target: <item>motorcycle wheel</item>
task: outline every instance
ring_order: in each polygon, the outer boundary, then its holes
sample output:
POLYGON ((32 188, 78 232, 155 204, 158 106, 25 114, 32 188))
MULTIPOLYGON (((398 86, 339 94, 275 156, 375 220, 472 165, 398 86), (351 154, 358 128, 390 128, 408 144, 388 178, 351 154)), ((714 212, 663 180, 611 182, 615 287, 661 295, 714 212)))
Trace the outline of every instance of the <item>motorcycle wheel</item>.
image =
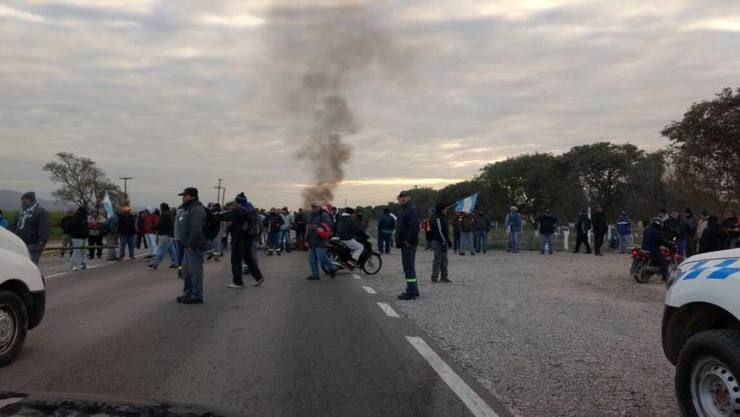
POLYGON ((633 259, 632 265, 630 269, 630 273, 634 280, 638 283, 642 284, 648 282, 650 278, 650 273, 646 269, 644 263, 639 259, 633 259))
POLYGON ((375 275, 381 270, 382 266, 382 259, 380 254, 376 252, 372 252, 368 257, 365 262, 361 267, 364 273, 368 275, 375 275))
MULTIPOLYGON (((337 271, 338 269, 342 269, 340 265, 336 262, 336 255, 333 253, 329 252, 328 254, 327 252, 327 257, 331 263, 332 263, 337 267, 337 271)), ((327 268, 324 262, 320 262, 322 270, 327 274, 331 274, 331 270, 327 268)))

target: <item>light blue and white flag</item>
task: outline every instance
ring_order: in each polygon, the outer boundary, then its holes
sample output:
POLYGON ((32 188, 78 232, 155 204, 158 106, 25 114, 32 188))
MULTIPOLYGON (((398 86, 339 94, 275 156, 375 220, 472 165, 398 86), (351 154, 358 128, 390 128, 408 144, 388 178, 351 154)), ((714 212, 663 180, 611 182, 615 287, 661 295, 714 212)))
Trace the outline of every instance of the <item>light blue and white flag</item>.
POLYGON ((470 213, 475 209, 477 201, 478 193, 474 193, 468 197, 458 201, 455 206, 455 212, 461 212, 470 213))
POLYGON ((108 218, 112 217, 114 213, 112 205, 108 192, 106 191, 104 195, 104 197, 102 203, 103 206, 106 211, 108 218))

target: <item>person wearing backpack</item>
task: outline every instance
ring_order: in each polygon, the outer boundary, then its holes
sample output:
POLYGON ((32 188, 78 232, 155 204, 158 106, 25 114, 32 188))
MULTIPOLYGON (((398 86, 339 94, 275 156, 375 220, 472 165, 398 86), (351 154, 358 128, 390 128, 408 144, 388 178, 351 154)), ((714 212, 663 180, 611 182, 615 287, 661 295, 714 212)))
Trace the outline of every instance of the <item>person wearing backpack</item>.
POLYGON ((205 258, 205 252, 207 245, 206 229, 208 228, 208 216, 212 217, 198 199, 198 190, 193 187, 189 187, 179 194, 182 198, 182 212, 177 219, 180 240, 185 247, 184 258, 182 262, 182 269, 184 285, 183 290, 183 295, 176 298, 177 303, 190 304, 203 304, 203 266, 205 258))
POLYGON ((332 231, 332 221, 330 215, 322 209, 320 204, 317 200, 311 203, 311 209, 307 219, 307 236, 309 251, 309 262, 311 273, 307 280, 320 280, 319 263, 323 263, 331 272, 330 274, 332 278, 336 275, 336 266, 328 260, 326 249, 326 241, 331 237, 332 231))
POLYGON ((259 268, 253 248, 256 239, 259 239, 261 224, 256 210, 249 201, 242 191, 236 197, 234 203, 227 204, 227 210, 217 213, 218 220, 231 223, 228 230, 232 237, 231 256, 232 283, 227 288, 240 289, 244 288, 242 265, 244 261, 255 281, 254 286, 257 287, 263 284, 264 278, 259 268))

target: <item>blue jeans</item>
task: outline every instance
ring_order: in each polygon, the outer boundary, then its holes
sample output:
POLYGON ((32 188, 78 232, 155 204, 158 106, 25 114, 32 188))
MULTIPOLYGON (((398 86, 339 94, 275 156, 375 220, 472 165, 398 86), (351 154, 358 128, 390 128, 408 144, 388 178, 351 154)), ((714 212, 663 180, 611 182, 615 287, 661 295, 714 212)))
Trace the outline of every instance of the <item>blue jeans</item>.
POLYGON ((323 263, 326 268, 330 270, 336 270, 336 268, 329 260, 327 256, 327 251, 325 247, 319 246, 309 247, 309 261, 311 273, 311 276, 315 278, 320 278, 319 263, 323 263))
POLYGON ((539 235, 540 241, 540 250, 543 255, 546 252, 550 253, 548 254, 553 254, 553 247, 552 234, 541 234, 539 235), (545 246, 549 245, 549 247, 545 246))
POLYGON ((280 231, 278 230, 276 231, 269 232, 267 245, 268 249, 272 250, 280 248, 279 247, 279 245, 280 231))
POLYGON ((42 251, 38 249, 40 248, 38 244, 27 244, 27 248, 29 252, 31 259, 32 262, 36 265, 38 265, 41 257, 42 251))
POLYGON ((471 252, 473 252, 473 232, 461 232, 461 241, 460 245, 459 250, 460 253, 464 253, 466 251, 466 247, 471 252))
POLYGON ((487 251, 488 241, 487 242, 488 236, 488 230, 479 230, 475 232, 475 248, 476 252, 481 252, 481 251, 485 253, 487 251))
POLYGON ((184 284, 183 293, 185 297, 196 299, 203 299, 203 267, 205 256, 205 251, 201 250, 194 250, 186 249, 184 259, 182 264, 183 268, 183 276, 184 284))
POLYGON ((677 250, 678 254, 685 258, 686 256, 687 247, 688 243, 687 239, 678 239, 676 242, 677 246, 677 250))
POLYGON ((392 237, 392 233, 385 233, 380 230, 378 238, 378 249, 380 253, 386 254, 390 254, 390 249, 392 237))
POLYGON ((290 252, 291 250, 290 234, 290 230, 281 230, 280 232, 279 243, 278 247, 283 249, 286 252, 290 252))
POLYGON ((618 235, 619 241, 619 249, 621 253, 627 253, 628 251, 628 247, 630 240, 631 235, 618 235))
POLYGON ((181 266, 184 260, 185 246, 180 242, 175 240, 174 245, 176 247, 176 251, 178 263, 181 266))
POLYGON ((171 259, 171 265, 178 265, 178 260, 177 253, 173 239, 171 236, 164 235, 160 235, 160 240, 155 256, 151 265, 158 266, 163 259, 168 252, 171 259))
POLYGON ((129 257, 134 258, 134 235, 120 235, 119 246, 119 258, 122 259, 124 258, 126 246, 129 250, 129 257))
POLYGON ((415 261, 417 246, 401 247, 402 264, 406 281, 406 293, 411 294, 418 295, 418 287, 415 266, 415 261))
POLYGON ((521 239, 521 231, 512 231, 508 233, 509 241, 509 245, 511 252, 518 253, 519 251, 519 247, 521 239))

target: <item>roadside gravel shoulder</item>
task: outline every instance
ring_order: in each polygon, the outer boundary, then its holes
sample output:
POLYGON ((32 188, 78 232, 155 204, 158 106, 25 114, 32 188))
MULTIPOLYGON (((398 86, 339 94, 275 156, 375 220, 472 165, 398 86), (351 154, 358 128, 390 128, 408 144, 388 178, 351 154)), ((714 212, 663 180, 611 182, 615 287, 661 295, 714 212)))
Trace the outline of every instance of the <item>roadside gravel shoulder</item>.
MULTIPOLYGON (((430 280, 432 254, 421 249, 416 259, 421 298, 411 302, 395 302, 398 311, 418 324, 467 371, 514 412, 522 416, 679 416, 673 393, 673 367, 663 356, 660 339, 660 324, 663 305, 664 286, 658 279, 644 285, 637 284, 628 276, 629 258, 625 255, 611 254, 601 257, 560 253, 550 256, 532 252, 513 254, 498 252, 461 257, 450 252, 450 274, 453 284, 432 284, 430 280)), ((363 278, 382 295, 395 298, 404 288, 400 255, 384 256, 383 272, 377 276, 363 278)))

